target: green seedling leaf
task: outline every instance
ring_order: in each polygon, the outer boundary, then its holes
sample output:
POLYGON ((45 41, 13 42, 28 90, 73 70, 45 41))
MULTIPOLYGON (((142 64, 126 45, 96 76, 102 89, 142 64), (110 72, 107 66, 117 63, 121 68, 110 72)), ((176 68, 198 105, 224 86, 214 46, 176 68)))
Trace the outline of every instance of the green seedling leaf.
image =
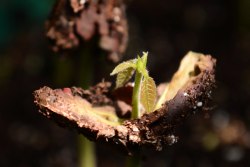
POLYGON ((142 57, 138 56, 137 67, 137 71, 143 75, 144 77, 148 77, 148 72, 146 68, 147 59, 148 53, 147 52, 143 52, 143 56, 142 57))
POLYGON ((148 55, 148 52, 143 52, 143 55, 141 59, 142 59, 143 65, 146 70, 147 59, 148 55))
POLYGON ((144 77, 144 79, 142 83, 141 91, 140 96, 141 97, 140 99, 141 103, 144 107, 147 113, 152 112, 154 109, 156 102, 157 95, 155 82, 154 82, 153 78, 149 77, 144 77))
POLYGON ((131 59, 133 60, 126 61, 116 66, 115 68, 110 75, 114 75, 119 73, 129 68, 131 68, 136 69, 136 65, 137 59, 131 59))
POLYGON ((139 73, 143 73, 142 72, 144 68, 143 62, 140 56, 138 56, 136 65, 136 69, 139 73))
POLYGON ((135 71, 135 69, 130 67, 131 68, 128 68, 124 70, 123 71, 118 73, 117 75, 116 82, 116 88, 122 87, 123 86, 130 80, 133 75, 135 71))

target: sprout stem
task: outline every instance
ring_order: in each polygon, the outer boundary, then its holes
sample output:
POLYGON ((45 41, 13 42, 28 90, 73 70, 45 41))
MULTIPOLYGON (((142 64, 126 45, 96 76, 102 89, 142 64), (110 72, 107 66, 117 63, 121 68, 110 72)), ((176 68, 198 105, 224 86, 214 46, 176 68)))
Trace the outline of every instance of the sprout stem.
POLYGON ((132 101, 132 119, 136 119, 140 117, 140 92, 142 80, 143 75, 139 72, 138 71, 137 69, 136 71, 135 78, 135 82, 133 90, 132 101))
MULTIPOLYGON (((141 85, 143 76, 137 69, 136 71, 135 78, 135 82, 133 90, 132 101, 132 119, 135 119, 140 118, 140 93, 141 85)), ((126 167, 139 167, 141 166, 140 161, 140 150, 139 148, 134 156, 128 157, 126 167)))
POLYGON ((141 166, 141 162, 140 153, 138 152, 139 153, 130 157, 129 156, 126 163, 126 167, 140 167, 141 166))

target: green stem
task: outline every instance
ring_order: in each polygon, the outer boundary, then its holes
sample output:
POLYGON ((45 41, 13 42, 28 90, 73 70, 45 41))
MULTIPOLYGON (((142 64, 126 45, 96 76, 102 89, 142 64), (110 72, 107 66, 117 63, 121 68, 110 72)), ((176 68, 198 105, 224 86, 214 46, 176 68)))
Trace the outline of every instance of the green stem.
POLYGON ((140 154, 138 151, 138 154, 132 156, 127 158, 126 167, 140 167, 141 165, 140 161, 141 162, 140 160, 141 158, 140 159, 140 154))
MULTIPOLYGON (((94 48, 90 46, 85 48, 80 52, 79 60, 78 60, 80 64, 79 65, 78 73, 79 75, 77 79, 78 81, 78 85, 84 88, 88 88, 92 81, 93 77, 93 60, 91 56, 92 56, 92 48, 94 48)), ((79 155, 79 167, 95 167, 97 166, 96 162, 95 145, 94 143, 90 141, 85 137, 83 135, 79 135, 78 139, 79 155)))
MULTIPOLYGON (((135 78, 135 84, 133 89, 132 102, 132 119, 136 119, 140 117, 140 94, 141 84, 143 76, 140 72, 136 71, 135 78)), ((139 167, 141 166, 140 161, 140 150, 138 149, 136 153, 132 156, 127 159, 126 167, 139 167)))
POLYGON ((135 82, 133 90, 132 101, 132 119, 135 119, 140 117, 140 91, 142 79, 143 75, 140 72, 136 71, 135 78, 135 82))
POLYGON ((95 150, 95 145, 94 143, 90 141, 82 135, 79 135, 78 139, 80 149, 79 147, 79 153, 80 157, 79 161, 80 167, 96 167, 96 163, 95 150))

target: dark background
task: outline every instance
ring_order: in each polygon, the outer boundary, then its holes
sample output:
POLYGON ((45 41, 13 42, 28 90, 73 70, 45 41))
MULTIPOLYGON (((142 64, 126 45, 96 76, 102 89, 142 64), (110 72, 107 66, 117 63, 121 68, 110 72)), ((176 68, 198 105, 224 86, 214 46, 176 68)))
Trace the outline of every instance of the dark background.
MULTIPOLYGON (((250 134, 249 130, 250 114, 250 0, 234 0, 156 0, 152 1, 140 0, 128 0, 127 14, 129 22, 130 39, 128 49, 125 55, 124 60, 135 56, 143 51, 149 51, 149 61, 148 70, 158 83, 167 81, 176 69, 181 58, 190 50, 213 55, 217 60, 217 86, 213 96, 213 111, 209 113, 200 113, 185 122, 178 130, 179 142, 175 145, 166 147, 162 152, 155 152, 151 150, 144 150, 144 166, 166 167, 168 166, 187 167, 191 166, 204 167, 218 166, 223 167, 232 166, 250 166, 250 134)), ((2 0, 0 4, 0 132, 0 166, 7 167, 23 167, 38 166, 45 167, 58 166, 62 167, 77 166, 78 158, 77 133, 62 128, 38 114, 37 109, 33 102, 32 92, 45 85, 55 88, 74 86, 80 86, 81 80, 88 79, 95 83, 108 76, 108 71, 114 66, 109 63, 104 64, 101 57, 92 57, 95 62, 103 62, 99 66, 106 69, 91 77, 85 73, 78 72, 81 66, 76 55, 65 57, 54 54, 48 47, 48 42, 44 35, 44 23, 55 1, 47 0, 40 1, 30 0, 22 1, 14 0, 10 1, 2 0)), ((124 161, 124 156, 118 152, 106 146, 97 145, 98 166, 103 167, 121 166, 124 161)))

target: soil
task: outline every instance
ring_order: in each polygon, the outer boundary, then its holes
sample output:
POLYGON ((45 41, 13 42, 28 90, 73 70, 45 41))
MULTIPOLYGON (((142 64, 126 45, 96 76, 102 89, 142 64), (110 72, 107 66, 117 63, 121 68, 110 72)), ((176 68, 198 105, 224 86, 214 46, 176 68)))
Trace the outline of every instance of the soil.
POLYGON ((119 0, 115 2, 113 0, 109 0, 101 1, 102 0, 95 1, 87 0, 81 3, 81 1, 71 0, 70 1, 64 0, 58 0, 55 5, 50 15, 50 19, 47 20, 46 25, 47 36, 50 40, 52 44, 52 49, 56 52, 64 52, 76 49, 81 47, 88 41, 98 35, 98 37, 100 48, 108 53, 107 59, 113 62, 118 62, 121 58, 127 46, 128 36, 128 29, 124 2, 119 0))

